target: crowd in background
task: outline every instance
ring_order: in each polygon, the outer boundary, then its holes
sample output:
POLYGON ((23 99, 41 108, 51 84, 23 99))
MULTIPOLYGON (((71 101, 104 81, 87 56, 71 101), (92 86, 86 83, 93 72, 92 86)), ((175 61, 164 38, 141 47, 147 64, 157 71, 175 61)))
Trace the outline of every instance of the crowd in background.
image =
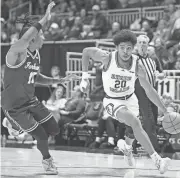
MULTIPOLYGON (((134 31, 142 31, 147 33, 147 35, 150 39, 150 43, 149 52, 153 58, 155 54, 160 60, 164 70, 169 70, 180 69, 180 43, 179 45, 180 37, 180 11, 174 5, 179 3, 178 0, 155 0, 157 1, 149 0, 84 0, 68 0, 70 1, 62 0, 56 1, 57 5, 54 9, 53 15, 51 20, 44 30, 44 36, 47 41, 77 40, 94 39, 112 39, 114 35, 124 28, 129 28, 134 31), (164 14, 163 19, 159 20, 154 17, 148 17, 140 19, 136 19, 129 27, 125 27, 119 22, 114 22, 110 24, 101 10, 114 9, 130 8, 139 7, 154 6, 155 5, 165 5, 164 14), (69 14, 65 17, 56 15, 60 13, 66 13, 69 14)), ((15 23, 16 16, 12 16, 9 20, 9 9, 18 1, 13 1, 3 0, 1 5, 2 10, 1 27, 1 42, 5 43, 7 42, 14 43, 18 38, 22 25, 15 23)), ((31 0, 32 4, 32 12, 37 15, 44 14, 47 6, 47 1, 39 0, 31 0)))
MULTIPOLYGON (((85 94, 80 91, 80 89, 77 84, 71 92, 71 97, 69 98, 66 97, 66 84, 53 85, 49 87, 50 93, 49 99, 46 101, 43 100, 42 103, 50 110, 57 122, 60 128, 60 132, 58 136, 54 137, 49 137, 49 144, 62 145, 67 140, 68 132, 70 131, 74 131, 75 127, 73 127, 69 130, 69 124, 77 124, 83 129, 87 126, 94 127, 95 126, 97 130, 96 138, 90 142, 88 146, 92 149, 96 148, 109 149, 114 149, 116 152, 116 144, 119 139, 123 139, 126 131, 131 129, 128 127, 109 116, 108 116, 103 107, 102 102, 105 95, 103 88, 102 81, 102 69, 101 65, 97 64, 91 64, 90 68, 91 72, 94 67, 95 69, 92 75, 96 76, 95 85, 91 93, 88 101, 85 94), (103 134, 106 133, 106 135, 103 134)), ((174 102, 171 96, 166 94, 162 96, 162 99, 169 111, 174 111, 180 113, 180 105, 174 102)), ((51 76, 54 78, 61 78, 61 74, 60 70, 58 66, 53 66, 51 70, 51 76)), ((8 134, 7 129, 1 126, 1 133, 3 138, 2 143, 5 147, 5 141, 8 134)), ((163 113, 159 111, 157 122, 161 129, 161 123, 164 117, 163 113)), ((24 133, 15 139, 19 140, 24 141, 30 136, 26 133, 24 133)), ((3 87, 3 80, 4 66, 3 64, 1 74, 1 82, 3 87)), ((4 116, 2 111, 2 116, 1 122, 3 122, 4 116)), ((37 142, 33 141, 34 145, 37 142)))
MULTIPOLYGON (((180 4, 180 0, 99 0, 56 0, 57 5, 52 15, 52 19, 48 25, 44 30, 44 35, 47 41, 51 41, 97 39, 101 38, 106 39, 112 39, 114 35, 124 28, 129 28, 134 31, 139 31, 146 32, 150 40, 148 49, 148 53, 151 58, 158 58, 164 70, 180 70, 180 10, 176 9, 175 4, 180 4), (164 13, 164 17, 160 20, 150 17, 138 19, 128 27, 124 27, 120 22, 114 22, 110 24, 102 11, 110 9, 118 9, 142 7, 157 6, 161 5, 165 5, 164 13), (60 13, 66 13, 68 14, 66 18, 62 18, 62 16, 56 16, 60 13)), ((53 114, 61 129, 61 132, 56 142, 61 140, 63 128, 69 123, 91 123, 94 118, 99 118, 98 125, 98 134, 95 140, 90 147, 94 148, 110 146, 114 147, 116 135, 118 132, 118 139, 124 137, 125 126, 116 122, 103 111, 102 106, 98 102, 86 108, 86 103, 84 99, 84 95, 79 91, 78 85, 73 91, 72 98, 68 99, 66 98, 65 93, 66 86, 62 85, 58 86, 51 86, 50 90, 52 94, 48 100, 42 102, 53 114), (105 130, 108 136, 108 142, 103 142, 102 137, 105 130), (86 117, 84 120, 84 113, 86 113, 86 117), (110 145, 106 143, 111 143, 110 145)), ((23 0, 12 0, 3 0, 1 6, 2 10, 1 23, 1 42, 8 43, 14 43, 18 38, 19 33, 22 27, 21 24, 15 24, 16 17, 14 16, 9 20, 9 10, 13 7, 15 7, 20 3, 26 2, 23 0)), ((98 93, 99 99, 102 100, 104 96, 104 91, 102 90, 101 71, 101 67, 99 66, 92 65, 96 70, 96 82, 96 87, 92 92, 90 98, 93 102, 97 97, 96 93, 98 93)), ((32 4, 32 14, 37 15, 43 15, 47 6, 48 1, 44 0, 31 0, 32 4)), ((170 110, 176 111, 177 109, 171 97, 166 95, 162 98, 170 110)), ((60 78, 60 71, 58 66, 53 66, 51 73, 52 77, 56 78, 60 78)), ((162 113, 159 113, 159 122, 161 122, 162 113)), ((136 46, 134 51, 136 54, 136 46)), ((51 140, 55 141, 52 137, 51 140)), ((2 78, 3 73, 1 73, 2 78)))

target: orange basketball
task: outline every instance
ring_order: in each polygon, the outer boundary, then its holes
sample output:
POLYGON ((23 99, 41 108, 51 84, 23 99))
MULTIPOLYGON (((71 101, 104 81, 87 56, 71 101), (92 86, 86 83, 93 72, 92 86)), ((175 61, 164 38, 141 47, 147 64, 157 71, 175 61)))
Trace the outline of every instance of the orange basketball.
POLYGON ((164 116, 163 122, 162 120, 162 125, 165 131, 171 134, 176 134, 180 133, 180 114, 176 112, 171 112, 169 113, 164 116))

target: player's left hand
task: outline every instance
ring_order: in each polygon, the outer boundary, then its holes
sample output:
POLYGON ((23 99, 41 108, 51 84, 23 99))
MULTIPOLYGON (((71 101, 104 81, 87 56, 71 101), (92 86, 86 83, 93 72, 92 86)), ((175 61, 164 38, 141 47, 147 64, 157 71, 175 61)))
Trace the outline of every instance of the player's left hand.
POLYGON ((51 19, 51 11, 54 6, 55 6, 55 2, 53 1, 49 3, 46 11, 45 17, 46 17, 48 21, 51 19))

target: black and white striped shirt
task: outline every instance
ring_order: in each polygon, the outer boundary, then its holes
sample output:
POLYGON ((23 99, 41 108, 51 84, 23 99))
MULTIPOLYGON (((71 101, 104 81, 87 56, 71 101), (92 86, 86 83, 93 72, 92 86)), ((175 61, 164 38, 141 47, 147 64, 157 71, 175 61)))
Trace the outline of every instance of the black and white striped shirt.
POLYGON ((156 62, 152 59, 147 56, 148 57, 143 57, 139 55, 137 56, 139 56, 139 60, 141 61, 145 68, 149 81, 152 86, 153 84, 153 88, 155 85, 155 76, 156 66, 156 62))

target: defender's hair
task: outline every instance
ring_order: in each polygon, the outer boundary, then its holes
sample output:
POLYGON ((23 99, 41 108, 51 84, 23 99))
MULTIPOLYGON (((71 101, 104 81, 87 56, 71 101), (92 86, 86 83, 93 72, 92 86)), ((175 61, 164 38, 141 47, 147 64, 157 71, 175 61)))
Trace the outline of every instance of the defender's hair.
POLYGON ((116 34, 113 39, 115 45, 117 46, 122 42, 130 42, 134 45, 133 46, 137 43, 137 39, 136 36, 132 31, 124 29, 125 30, 121 30, 118 34, 116 34))
POLYGON ((29 15, 29 13, 27 13, 23 18, 19 18, 16 20, 16 24, 17 23, 23 24, 23 26, 19 34, 19 39, 23 36, 26 31, 35 23, 39 20, 35 17, 35 18, 29 15))

